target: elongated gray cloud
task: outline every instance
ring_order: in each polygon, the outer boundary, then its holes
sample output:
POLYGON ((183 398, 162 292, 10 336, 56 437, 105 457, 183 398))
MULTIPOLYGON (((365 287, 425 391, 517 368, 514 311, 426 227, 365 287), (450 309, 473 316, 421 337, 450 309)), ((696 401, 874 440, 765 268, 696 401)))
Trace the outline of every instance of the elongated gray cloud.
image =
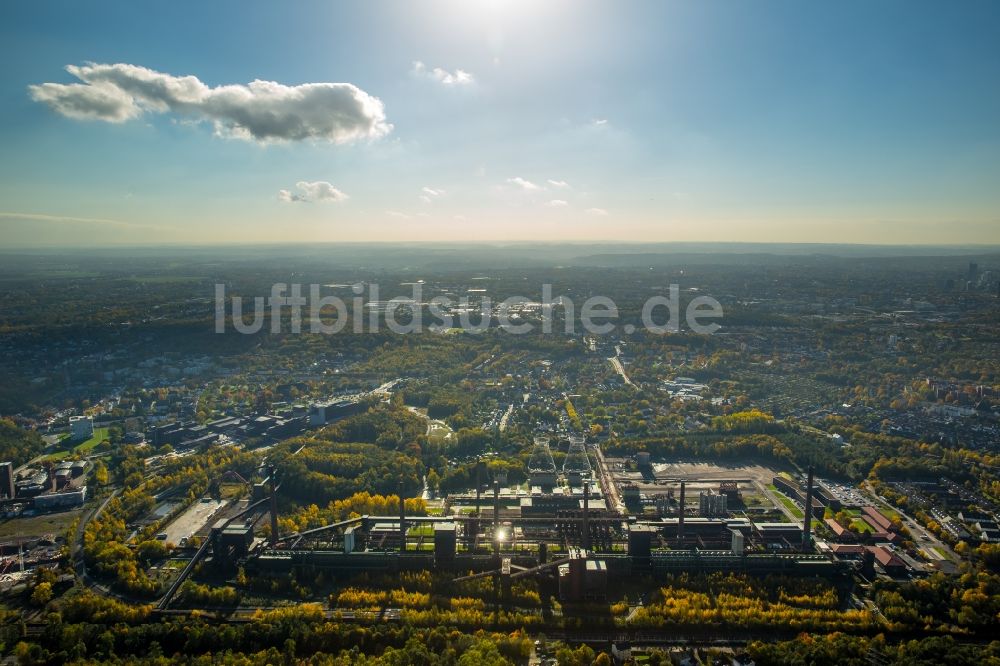
POLYGON ((150 230, 168 230, 173 228, 160 225, 140 223, 113 219, 31 213, 13 212, 0 212, 0 221, 53 223, 58 224, 99 226, 104 227, 115 227, 123 229, 150 230))
POLYGON ((289 86, 274 82, 257 80, 245 85, 208 86, 194 76, 176 76, 129 64, 88 64, 81 66, 69 65, 65 69, 82 83, 45 83, 28 86, 31 98, 70 118, 121 123, 149 113, 173 113, 212 123, 217 134, 265 143, 310 140, 321 140, 339 144, 382 136, 391 131, 382 102, 351 83, 311 83, 289 86))

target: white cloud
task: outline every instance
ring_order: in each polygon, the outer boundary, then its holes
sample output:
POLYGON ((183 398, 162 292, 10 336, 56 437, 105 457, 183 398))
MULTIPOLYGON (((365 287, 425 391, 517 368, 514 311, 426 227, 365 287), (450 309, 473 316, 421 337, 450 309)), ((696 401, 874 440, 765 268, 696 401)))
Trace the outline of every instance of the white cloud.
POLYGON ((539 186, 532 182, 520 177, 508 178, 506 182, 512 185, 517 186, 526 191, 536 191, 541 189, 539 186))
POLYGON ((428 77, 446 86, 452 86, 469 85, 474 83, 474 78, 470 73, 460 69, 450 72, 442 68, 436 67, 430 70, 422 61, 413 61, 413 72, 418 75, 428 77))
POLYGON ((587 214, 597 216, 604 216, 608 215, 608 210, 601 208, 589 208, 584 211, 587 214))
POLYGON ((558 199, 554 199, 549 201, 546 205, 550 207, 565 207, 569 205, 567 201, 558 199))
POLYGON ((390 210, 385 211, 387 216, 399 219, 411 219, 412 215, 398 211, 390 210))
POLYGON ((324 181, 309 182, 305 181, 300 181, 295 184, 300 193, 294 193, 285 189, 279 190, 278 196, 279 200, 287 203, 300 202, 341 202, 349 198, 347 194, 341 191, 328 182, 324 181))
POLYGON ((547 182, 551 187, 562 189, 571 189, 569 183, 563 180, 558 180, 548 179, 547 182))
POLYGON ((609 120, 605 119, 595 119, 591 122, 596 126, 603 126, 607 124, 609 120))
POLYGON ((386 135, 392 128, 385 118, 383 102, 350 83, 310 83, 288 86, 275 82, 256 80, 246 85, 208 86, 194 76, 179 77, 130 64, 89 64, 82 66, 67 66, 66 70, 83 83, 45 83, 28 86, 31 98, 70 118, 120 123, 150 113, 173 113, 213 124, 217 134, 265 143, 308 140, 323 140, 338 144, 386 135))
POLYGON ((445 190, 441 189, 437 189, 425 186, 421 190, 422 194, 417 197, 426 204, 431 204, 436 199, 441 197, 445 194, 445 190))

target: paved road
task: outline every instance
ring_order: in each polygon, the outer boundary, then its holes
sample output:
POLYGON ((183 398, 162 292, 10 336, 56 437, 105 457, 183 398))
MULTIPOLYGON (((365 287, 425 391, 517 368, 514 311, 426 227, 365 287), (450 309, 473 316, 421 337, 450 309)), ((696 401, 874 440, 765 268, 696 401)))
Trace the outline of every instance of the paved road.
POLYGON ((616 356, 608 359, 611 363, 613 367, 627 385, 634 388, 638 388, 631 380, 628 376, 619 358, 616 356))
POLYGON ((505 413, 502 417, 499 424, 498 428, 500 432, 504 432, 507 427, 509 419, 513 412, 515 407, 514 403, 510 403, 510 404, 505 413))

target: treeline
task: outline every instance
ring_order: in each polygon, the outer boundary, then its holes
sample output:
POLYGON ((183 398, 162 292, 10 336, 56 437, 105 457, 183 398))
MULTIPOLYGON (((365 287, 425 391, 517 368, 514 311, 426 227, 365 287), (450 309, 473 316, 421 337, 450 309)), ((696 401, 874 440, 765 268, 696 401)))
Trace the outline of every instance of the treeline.
MULTIPOLYGON (((358 369, 362 372, 373 373, 389 377, 409 376, 414 377, 433 377, 437 383, 447 384, 460 380, 483 349, 487 348, 486 340, 475 336, 422 335, 418 336, 386 334, 386 342, 372 353, 358 369)), ((350 337, 371 337, 366 335, 350 337)))
POLYGON ((381 447, 401 450, 411 444, 419 443, 423 439, 426 432, 426 422, 420 417, 398 406, 378 406, 365 412, 340 421, 322 430, 319 436, 323 439, 342 442, 362 442, 376 444, 381 447))
POLYGON ((44 448, 44 440, 37 432, 24 429, 18 426, 10 419, 0 418, 0 461, 11 461, 15 468, 21 466, 41 453, 44 448))
POLYGON ((397 665, 401 664, 494 666, 523 663, 530 654, 532 640, 519 629, 506 633, 463 633, 448 625, 421 629, 405 624, 349 625, 325 620, 322 609, 316 603, 258 612, 249 622, 216 624, 197 615, 136 624, 138 617, 148 613, 148 606, 131 612, 126 605, 99 599, 87 593, 64 602, 62 613, 51 613, 42 634, 15 640, 12 652, 22 664, 58 664, 70 662, 102 664, 154 664, 158 666, 180 662, 199 665, 291 664, 304 660, 316 665, 397 665), (87 609, 94 610, 94 617, 84 615, 87 609))
POLYGON ((706 433, 694 433, 692 434, 628 440, 612 440, 603 446, 605 453, 609 455, 631 455, 646 450, 655 457, 675 458, 680 457, 700 457, 719 460, 739 458, 750 458, 770 460, 792 460, 793 451, 778 437, 764 434, 756 435, 730 436, 706 433))
POLYGON ((785 666, 789 664, 808 664, 812 666, 869 666, 875 663, 890 666, 908 666, 950 664, 979 664, 997 666, 1000 662, 1000 642, 996 641, 986 644, 964 644, 951 637, 930 637, 890 644, 882 635, 871 638, 840 633, 833 633, 825 635, 802 634, 796 640, 771 643, 756 640, 747 646, 747 652, 759 666, 785 666))
MULTIPOLYGON (((526 481, 528 477, 525 460, 520 457, 507 459, 492 458, 484 462, 484 467, 480 480, 486 494, 486 488, 492 487, 492 480, 499 475, 505 475, 507 485, 520 484, 526 481)), ((470 489, 475 487, 477 480, 476 462, 457 465, 449 465, 440 476, 439 487, 441 492, 446 493, 470 489)))
POLYGON ((672 579, 656 593, 650 603, 637 610, 627 621, 630 626, 649 628, 662 628, 671 625, 712 626, 733 626, 757 628, 779 627, 813 631, 864 630, 874 625, 875 619, 868 610, 841 610, 838 595, 831 585, 822 582, 773 576, 758 578, 743 574, 713 574, 705 576, 690 576, 685 574, 672 579))
POLYGON ((884 616, 893 628, 925 628, 933 630, 971 632, 985 636, 994 635, 1000 625, 1000 576, 969 567, 959 576, 936 573, 924 579, 911 582, 878 581, 873 586, 873 595, 884 616))
POLYGON ((473 407, 476 394, 470 381, 466 377, 456 375, 445 381, 423 382, 411 382, 398 393, 400 403, 426 409, 428 418, 445 420, 452 428, 457 429, 470 426, 473 422, 473 407))
POLYGON ((181 597, 184 602, 190 605, 214 607, 234 607, 239 603, 241 595, 235 588, 228 586, 216 587, 208 585, 199 584, 189 580, 184 583, 181 588, 181 597))
POLYGON ((785 431, 785 427, 776 421, 772 415, 755 409, 753 409, 716 417, 712 419, 712 428, 719 432, 745 434, 778 433, 785 431))
MULTIPOLYGON (((399 495, 380 495, 360 492, 344 499, 331 501, 323 510, 317 504, 310 504, 290 516, 279 517, 279 525, 283 534, 297 532, 364 515, 396 516, 399 511, 399 495)), ((427 514, 424 500, 417 498, 405 499, 405 507, 407 515, 422 516, 427 514)))
POLYGON ((425 467, 418 457, 393 450, 387 450, 373 444, 355 443, 344 443, 315 440, 297 455, 287 455, 278 464, 281 486, 280 498, 286 502, 290 500, 301 505, 315 504, 323 506, 337 500, 347 498, 359 491, 383 495, 396 492, 401 481, 407 494, 415 493, 423 486, 420 481, 425 467))

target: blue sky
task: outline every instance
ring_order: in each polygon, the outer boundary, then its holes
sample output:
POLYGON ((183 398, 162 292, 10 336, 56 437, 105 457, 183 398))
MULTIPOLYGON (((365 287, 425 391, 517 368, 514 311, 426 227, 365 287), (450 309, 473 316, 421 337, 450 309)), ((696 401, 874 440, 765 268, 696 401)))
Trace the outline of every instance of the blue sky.
POLYGON ((551 2, 468 0, 460 2, 216 2, 204 3, 4 2, 0 11, 0 245, 441 240, 773 241, 887 243, 999 243, 1000 229, 1000 5, 994 2, 551 2), (190 97, 167 91, 185 76, 197 77, 190 97), (247 92, 254 79, 281 84, 275 91, 247 92))

